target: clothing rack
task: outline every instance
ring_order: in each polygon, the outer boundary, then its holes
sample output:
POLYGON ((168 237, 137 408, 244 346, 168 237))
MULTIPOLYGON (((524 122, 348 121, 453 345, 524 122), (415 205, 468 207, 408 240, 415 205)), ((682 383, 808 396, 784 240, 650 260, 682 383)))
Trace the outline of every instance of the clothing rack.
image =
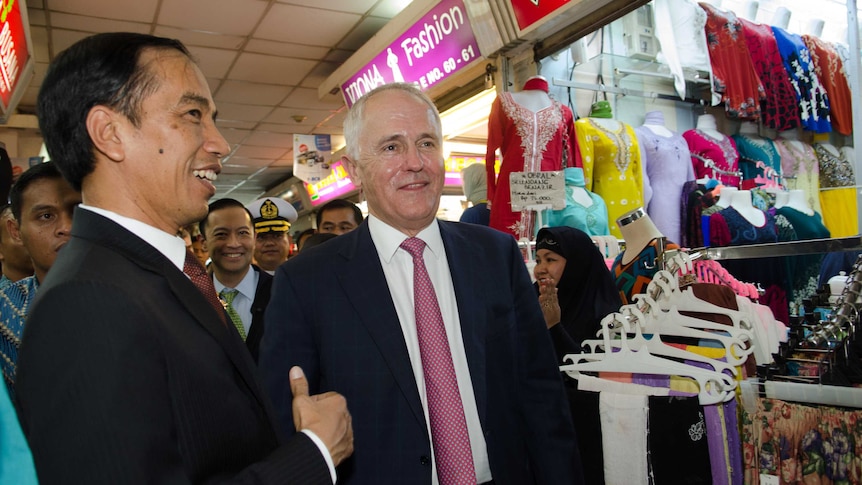
POLYGON ((715 260, 742 259, 787 256, 824 253, 838 251, 853 251, 862 250, 862 238, 857 235, 841 238, 820 239, 759 244, 743 246, 709 247, 693 249, 692 252, 702 253, 700 257, 715 260))
POLYGON ((714 172, 724 175, 737 177, 741 179, 744 174, 740 171, 729 171, 718 168, 713 160, 702 156, 697 154, 692 153, 690 157, 700 160, 706 167, 710 169, 714 172))
POLYGON ((682 101, 690 103, 699 103, 703 100, 691 98, 681 99, 677 96, 653 92, 624 88, 613 85, 608 85, 596 83, 587 83, 557 78, 553 78, 551 83, 555 86, 580 89, 590 91, 615 94, 626 96, 630 96, 641 97, 654 100, 659 99, 671 101, 682 101))

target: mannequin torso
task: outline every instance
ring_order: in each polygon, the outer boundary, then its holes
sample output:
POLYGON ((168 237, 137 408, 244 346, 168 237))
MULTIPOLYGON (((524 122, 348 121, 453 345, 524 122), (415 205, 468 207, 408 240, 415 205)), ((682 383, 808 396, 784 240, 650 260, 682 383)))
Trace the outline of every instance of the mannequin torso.
POLYGON ((752 205, 751 192, 746 190, 738 190, 731 195, 731 207, 737 211, 740 215, 754 226, 759 227, 763 226, 766 221, 766 214, 761 210, 756 208, 752 205))
POLYGON ((696 128, 710 137, 716 140, 723 140, 727 137, 722 133, 718 131, 716 121, 714 115, 706 114, 698 117, 696 128))
POLYGON ((719 193, 720 196, 716 204, 718 206, 722 208, 726 208, 730 206, 733 198, 734 193, 738 192, 738 189, 734 187, 723 186, 719 193))
POLYGON ((803 190, 795 189, 789 191, 787 201, 782 207, 788 207, 796 210, 810 216, 814 214, 814 210, 807 204, 807 196, 803 190))
POLYGON ((617 222, 626 244, 626 248, 621 260, 622 265, 627 265, 639 255, 653 240, 664 236, 654 224, 653 222, 643 209, 639 209, 620 218, 617 222))

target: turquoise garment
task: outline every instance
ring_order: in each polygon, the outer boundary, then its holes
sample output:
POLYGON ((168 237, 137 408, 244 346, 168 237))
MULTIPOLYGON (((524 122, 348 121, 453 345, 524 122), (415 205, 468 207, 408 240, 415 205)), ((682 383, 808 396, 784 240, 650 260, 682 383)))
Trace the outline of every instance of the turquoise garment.
POLYGON ((608 212, 607 207, 603 199, 597 194, 587 191, 592 201, 592 205, 586 207, 575 201, 573 197, 574 187, 586 188, 584 173, 582 168, 574 167, 565 168, 566 192, 566 208, 562 210, 547 210, 543 212, 543 222, 546 227, 555 227, 566 226, 578 229, 591 236, 609 235, 608 212))
POLYGON ((38 484, 35 468, 29 447, 21 429, 14 406, 13 406, 8 393, 0 388, 0 483, 5 484, 28 485, 38 484))
POLYGON ((4 288, 8 286, 14 282, 4 275, 0 275, 0 289, 4 288))
POLYGON ((19 346, 26 317, 38 287, 38 283, 35 276, 30 276, 0 289, 0 360, 4 381, 12 398, 14 398, 14 385, 19 346))
POLYGON ((739 167, 743 174, 743 180, 742 189, 747 190, 759 186, 775 186, 780 183, 781 169, 781 158, 772 139, 737 134, 732 136, 736 144, 740 156, 739 167))

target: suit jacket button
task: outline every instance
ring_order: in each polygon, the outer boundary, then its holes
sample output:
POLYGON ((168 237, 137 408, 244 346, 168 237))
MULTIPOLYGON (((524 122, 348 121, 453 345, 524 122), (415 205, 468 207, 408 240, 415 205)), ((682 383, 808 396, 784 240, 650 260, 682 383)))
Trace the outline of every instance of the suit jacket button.
POLYGON ((424 466, 428 466, 430 463, 430 458, 427 456, 424 455, 420 457, 420 464, 424 466))

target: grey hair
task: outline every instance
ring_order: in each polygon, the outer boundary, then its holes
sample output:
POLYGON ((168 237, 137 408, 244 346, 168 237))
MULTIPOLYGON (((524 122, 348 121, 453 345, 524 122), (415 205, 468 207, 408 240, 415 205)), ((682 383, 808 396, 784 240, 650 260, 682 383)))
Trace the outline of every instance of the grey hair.
POLYGON ((362 130, 365 106, 369 99, 383 92, 396 90, 404 92, 425 103, 433 114, 433 119, 438 135, 442 138, 442 125, 439 112, 433 101, 415 85, 410 83, 390 83, 378 87, 361 97, 349 110, 343 124, 347 155, 354 160, 358 160, 360 153, 359 142, 362 130))

